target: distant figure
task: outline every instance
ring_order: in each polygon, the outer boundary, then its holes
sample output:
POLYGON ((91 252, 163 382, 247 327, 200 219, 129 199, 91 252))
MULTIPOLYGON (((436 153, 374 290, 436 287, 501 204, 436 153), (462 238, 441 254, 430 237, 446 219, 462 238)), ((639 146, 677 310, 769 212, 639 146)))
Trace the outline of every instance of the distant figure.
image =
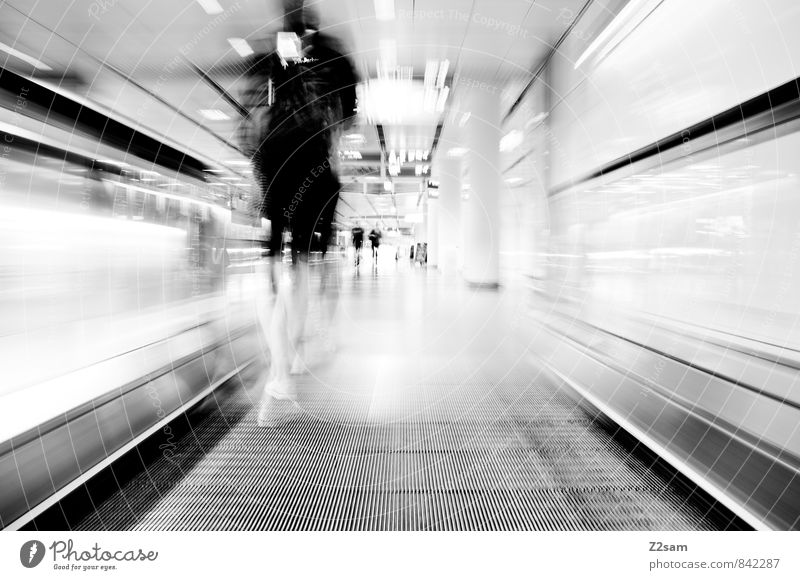
POLYGON ((353 245, 355 249, 355 265, 358 266, 360 262, 360 259, 363 245, 364 231, 360 224, 355 226, 352 230, 352 239, 353 245))
POLYGON ((371 243, 373 259, 377 260, 378 253, 378 249, 380 245, 380 241, 382 236, 381 230, 379 228, 379 223, 376 222, 375 227, 371 231, 368 237, 371 243))

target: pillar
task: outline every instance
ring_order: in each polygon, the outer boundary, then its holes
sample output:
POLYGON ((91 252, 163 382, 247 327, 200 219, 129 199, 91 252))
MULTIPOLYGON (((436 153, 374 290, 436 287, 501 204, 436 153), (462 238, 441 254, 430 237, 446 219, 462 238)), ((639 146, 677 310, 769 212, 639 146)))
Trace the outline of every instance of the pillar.
POLYGON ((460 219, 461 209, 461 159, 444 156, 437 164, 437 177, 439 182, 438 217, 438 247, 439 268, 446 272, 453 272, 457 270, 458 260, 458 249, 461 244, 460 219))
POLYGON ((499 283, 499 229, 500 225, 499 200, 501 181, 501 169, 499 165, 499 145, 501 128, 499 100, 489 92, 474 89, 468 97, 467 104, 470 116, 466 126, 466 142, 468 150, 465 158, 469 168, 470 196, 464 207, 465 213, 462 225, 465 231, 464 263, 463 276, 466 282, 472 285, 486 287, 497 287, 499 283))
POLYGON ((439 228, 440 224, 439 213, 439 200, 426 194, 427 200, 427 240, 428 244, 427 251, 427 266, 437 268, 439 265, 439 228))

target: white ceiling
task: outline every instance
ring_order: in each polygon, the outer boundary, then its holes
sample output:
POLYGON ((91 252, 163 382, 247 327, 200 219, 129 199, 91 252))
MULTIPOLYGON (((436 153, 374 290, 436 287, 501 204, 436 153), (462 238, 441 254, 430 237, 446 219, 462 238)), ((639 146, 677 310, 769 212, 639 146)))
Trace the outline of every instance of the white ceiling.
MULTIPOLYGON (((226 11, 217 16, 208 15, 195 0, 0 0, 0 41, 52 66, 54 80, 124 116, 129 122, 157 134, 209 161, 225 163, 239 155, 224 143, 232 141, 234 121, 206 121, 197 111, 216 107, 236 119, 235 111, 179 57, 184 55, 233 95, 237 95, 241 60, 225 39, 232 37, 246 38, 253 44, 281 26, 281 0, 217 0, 226 11), (142 89, 124 81, 126 76, 134 80, 142 89)), ((382 40, 393 40, 397 46, 397 66, 413 67, 414 76, 421 78, 429 59, 450 61, 449 85, 454 75, 502 86, 528 78, 586 0, 395 0, 395 20, 377 21, 373 0, 310 0, 320 14, 321 28, 343 40, 363 79, 374 78, 382 40)), ((361 179, 347 178, 348 190, 340 207, 342 220, 379 214, 396 206, 399 216, 416 211, 420 179, 398 180, 396 191, 413 190, 385 203, 373 193, 382 190, 379 174, 365 196, 361 179)), ((431 147, 437 123, 444 123, 445 115, 439 121, 424 125, 385 127, 387 147, 431 147)), ((380 149, 375 128, 363 121, 355 130, 366 138, 360 149, 374 156, 380 149)), ((0 65, 29 73, 34 72, 28 64, 0 52, 0 65)), ((457 85, 450 97, 457 97, 457 85)))

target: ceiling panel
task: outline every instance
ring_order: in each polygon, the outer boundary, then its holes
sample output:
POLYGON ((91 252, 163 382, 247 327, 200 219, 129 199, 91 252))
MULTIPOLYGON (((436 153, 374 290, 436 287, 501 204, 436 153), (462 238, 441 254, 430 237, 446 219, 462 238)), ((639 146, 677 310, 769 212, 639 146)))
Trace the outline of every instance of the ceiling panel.
MULTIPOLYGON (((44 61, 53 68, 51 80, 65 79, 69 88, 118 112, 133 122, 212 159, 229 160, 238 154, 224 143, 231 141, 238 118, 234 110, 192 70, 184 58, 209 73, 233 97, 239 96, 243 60, 231 47, 226 38, 246 38, 254 46, 282 25, 280 0, 218 0, 225 12, 216 16, 207 15, 196 0, 101 2, 94 0, 73 0, 59 4, 59 10, 53 10, 53 3, 36 0, 8 0, 0 3, 0 40, 44 61), (218 108, 232 118, 228 121, 207 121, 198 112, 206 108, 218 108), (141 86, 130 85, 107 68, 119 70, 141 86)), ((373 0, 310 0, 319 13, 322 29, 340 38, 364 79, 375 77, 382 44, 392 40, 397 46, 397 65, 411 67, 416 78, 422 78, 427 60, 449 60, 448 86, 455 76, 485 80, 500 87, 525 80, 582 7, 584 0, 395 0, 395 20, 376 21, 373 0)), ((423 124, 384 125, 386 149, 431 149, 438 125, 453 117, 442 115, 423 124)), ((350 133, 364 136, 358 143, 342 141, 342 149, 356 150, 373 160, 383 152, 375 129, 363 117, 350 133)), ((29 74, 34 72, 30 65, 9 58, 9 65, 29 74)), ((374 174, 374 167, 365 161, 359 174, 374 174)), ((443 134, 454 136, 448 146, 456 146, 457 131, 443 134)), ((457 101, 458 85, 451 92, 450 103, 457 101)), ((360 213, 366 201, 354 199, 360 213)))

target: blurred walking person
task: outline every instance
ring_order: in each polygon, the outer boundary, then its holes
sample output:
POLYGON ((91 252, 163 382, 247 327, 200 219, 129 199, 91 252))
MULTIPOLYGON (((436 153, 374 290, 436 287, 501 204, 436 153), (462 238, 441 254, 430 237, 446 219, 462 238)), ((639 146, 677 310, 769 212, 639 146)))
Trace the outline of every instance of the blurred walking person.
POLYGON ((315 14, 299 0, 284 0, 284 27, 271 41, 267 51, 252 58, 247 75, 246 106, 250 113, 244 124, 255 175, 259 181, 262 195, 261 214, 270 221, 271 229, 269 247, 271 278, 276 297, 270 313, 262 312, 260 319, 268 339, 270 354, 270 369, 258 413, 258 425, 275 426, 292 413, 299 395, 291 375, 296 370, 308 310, 309 278, 308 256, 313 243, 327 249, 332 233, 332 223, 341 185, 334 169, 334 152, 340 133, 352 124, 355 114, 357 78, 352 63, 331 37, 319 31, 315 14), (282 262, 284 231, 291 235, 291 268, 286 269, 282 262))
POLYGON ((354 247, 355 255, 354 259, 356 268, 360 265, 363 244, 364 234, 364 230, 359 223, 353 228, 351 232, 352 236, 352 242, 354 247))
POLYGON ((378 251, 381 240, 382 234, 377 221, 374 228, 371 231, 368 237, 371 243, 373 260, 377 265, 378 251))

